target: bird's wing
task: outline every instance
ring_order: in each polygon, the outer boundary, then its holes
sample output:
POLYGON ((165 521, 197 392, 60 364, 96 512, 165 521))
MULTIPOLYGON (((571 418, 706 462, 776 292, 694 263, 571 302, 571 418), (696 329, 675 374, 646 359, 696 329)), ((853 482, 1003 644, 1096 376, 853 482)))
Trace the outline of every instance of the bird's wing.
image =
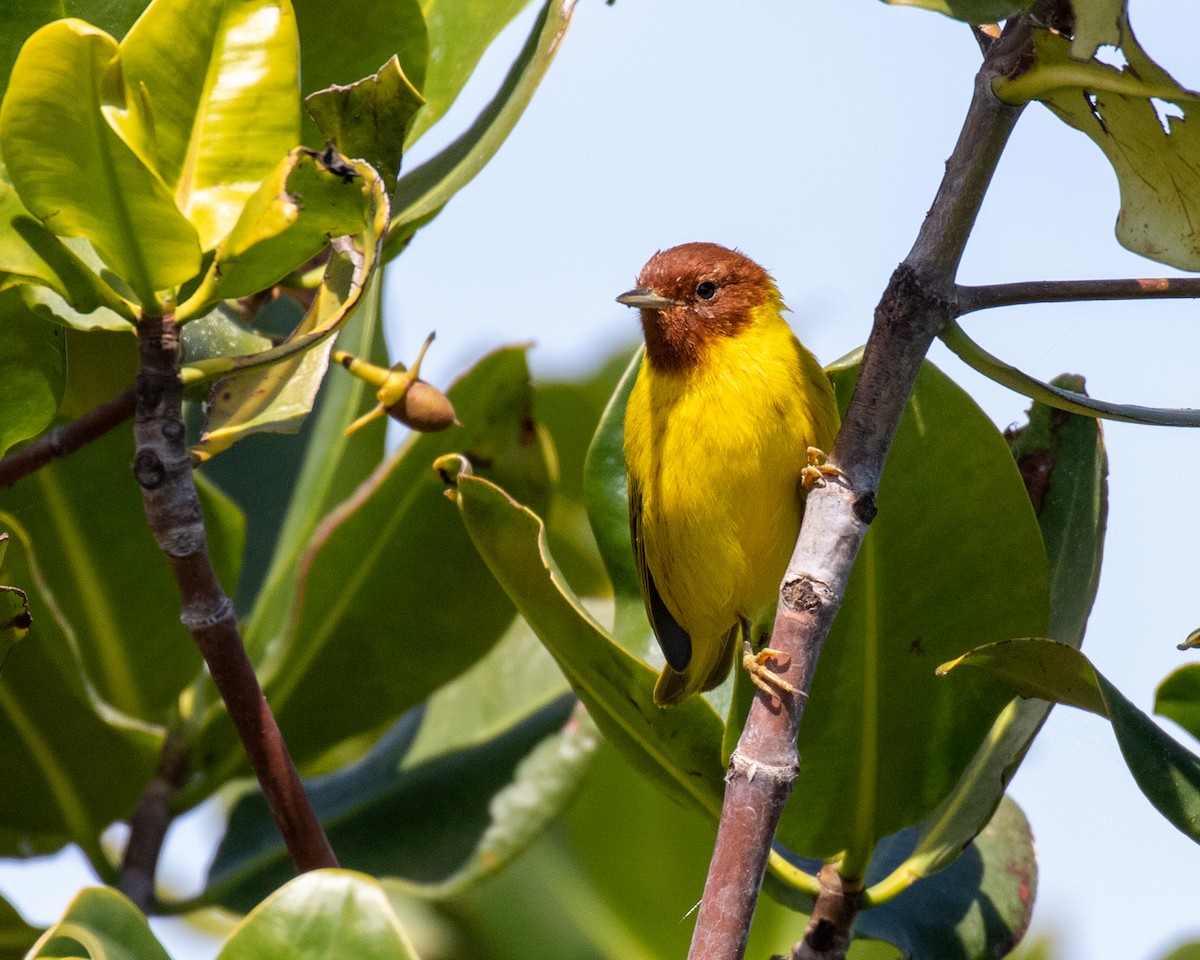
POLYGON ((642 524, 642 498, 640 484, 631 475, 628 479, 628 491, 630 530, 634 556, 647 615, 659 645, 668 663, 672 669, 681 673, 687 669, 692 657, 692 643, 689 635, 668 610, 655 584, 646 561, 642 524))

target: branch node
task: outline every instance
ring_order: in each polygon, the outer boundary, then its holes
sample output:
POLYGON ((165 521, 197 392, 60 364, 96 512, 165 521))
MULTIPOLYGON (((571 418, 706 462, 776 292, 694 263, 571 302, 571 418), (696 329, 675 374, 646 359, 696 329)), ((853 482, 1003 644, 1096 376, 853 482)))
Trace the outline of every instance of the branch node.
POLYGON ((854 498, 852 505, 852 511, 861 524, 868 525, 873 521, 878 512, 874 491, 868 491, 854 498))
POLYGON ((781 598, 784 605, 791 611, 798 614, 812 613, 832 600, 832 594, 828 584, 823 583, 808 575, 803 575, 799 578, 786 580, 781 587, 781 598))
POLYGON ((730 758, 729 766, 725 779, 727 783, 742 777, 748 782, 752 782, 761 774, 769 777, 778 783, 792 783, 798 774, 799 765, 797 761, 782 765, 769 763, 747 757, 739 749, 735 749, 730 758))
POLYGON ((181 622, 190 633, 194 634, 199 631, 208 629, 226 620, 234 617, 234 604, 227 595, 221 594, 219 601, 211 611, 198 611, 194 609, 197 603, 181 611, 181 622))

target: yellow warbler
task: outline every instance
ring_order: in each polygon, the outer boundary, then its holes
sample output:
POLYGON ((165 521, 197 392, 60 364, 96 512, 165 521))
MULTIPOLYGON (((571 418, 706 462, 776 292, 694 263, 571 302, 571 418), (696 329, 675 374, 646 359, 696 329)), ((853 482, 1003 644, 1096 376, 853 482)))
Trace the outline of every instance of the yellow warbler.
POLYGON ((648 617, 667 661, 654 689, 654 702, 664 707, 721 684, 733 664, 739 627, 744 641, 743 661, 757 685, 771 692, 795 691, 765 666, 774 651, 751 652, 751 625, 775 599, 798 533, 806 488, 819 477, 840 472, 822 461, 840 421, 831 384, 815 357, 798 341, 783 318, 784 303, 768 272, 741 253, 712 243, 689 243, 654 254, 639 274, 636 287, 616 300, 639 309, 647 350, 627 406, 624 441, 633 545, 648 617))

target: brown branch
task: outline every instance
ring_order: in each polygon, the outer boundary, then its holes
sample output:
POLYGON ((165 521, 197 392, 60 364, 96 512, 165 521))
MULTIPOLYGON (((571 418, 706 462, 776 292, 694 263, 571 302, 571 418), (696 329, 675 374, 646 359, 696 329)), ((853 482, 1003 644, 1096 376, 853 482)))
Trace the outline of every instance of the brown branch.
POLYGON ((169 804, 174 795, 185 783, 188 771, 187 756, 182 744, 177 737, 169 732, 160 754, 158 772, 143 792, 129 822, 130 831, 122 860, 119 888, 143 913, 149 913, 156 904, 154 885, 157 863, 166 834, 173 819, 169 804))
POLYGON ((217 581, 208 552, 202 513, 184 440, 185 429, 181 414, 183 389, 179 374, 179 333, 173 317, 143 317, 139 325, 139 371, 136 383, 135 452, 133 471, 142 491, 148 523, 160 547, 167 556, 181 595, 181 620, 192 635, 234 723, 298 872, 338 864, 327 838, 312 809, 240 637, 233 605, 217 581))
POLYGON ((0 461, 0 489, 8 488, 25 476, 56 460, 65 458, 131 418, 134 413, 134 388, 130 388, 91 410, 75 420, 57 427, 0 461))
POLYGON ((1117 300, 1180 299, 1200 297, 1200 278, 1190 277, 1171 278, 1086 279, 1082 280, 1027 281, 975 286, 961 285, 957 287, 957 313, 961 315, 981 310, 1014 305, 1038 303, 1117 300))
MULTIPOLYGON (((878 307, 855 392, 830 458, 847 474, 847 483, 833 482, 810 493, 799 538, 783 582, 770 646, 784 652, 782 677, 804 693, 781 702, 759 691, 730 764, 718 833, 689 954, 692 960, 730 960, 742 957, 774 832, 798 771, 797 734, 820 650, 842 601, 853 562, 875 510, 875 494, 888 450, 924 356, 938 331, 953 315, 954 276, 995 167, 1022 108, 1002 104, 991 92, 992 79, 1025 69, 1032 39, 1022 17, 1009 21, 1000 40, 991 46, 977 77, 972 102, 937 195, 908 257, 894 274, 878 307)), ((823 930, 831 944, 847 944, 856 906, 829 913, 836 926, 823 930)), ((846 887, 853 888, 862 875, 850 875, 846 887)))
POLYGON ((846 956, 850 943, 849 931, 860 906, 862 891, 862 883, 845 881, 831 863, 821 869, 819 876, 821 891, 816 901, 804 937, 792 950, 791 960, 837 960, 846 956))

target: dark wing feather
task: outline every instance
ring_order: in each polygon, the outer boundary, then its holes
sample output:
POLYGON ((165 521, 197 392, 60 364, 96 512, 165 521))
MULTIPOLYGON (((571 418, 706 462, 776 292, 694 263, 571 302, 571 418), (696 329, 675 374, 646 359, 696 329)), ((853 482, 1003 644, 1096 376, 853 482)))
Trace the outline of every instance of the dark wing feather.
POLYGON ((631 475, 627 481, 628 489, 630 530, 635 562, 647 615, 659 645, 668 663, 672 669, 681 673, 686 670, 692 655, 692 645, 690 636, 678 623, 667 608, 655 584, 646 562, 641 520, 642 508, 642 498, 639 484, 631 475))

